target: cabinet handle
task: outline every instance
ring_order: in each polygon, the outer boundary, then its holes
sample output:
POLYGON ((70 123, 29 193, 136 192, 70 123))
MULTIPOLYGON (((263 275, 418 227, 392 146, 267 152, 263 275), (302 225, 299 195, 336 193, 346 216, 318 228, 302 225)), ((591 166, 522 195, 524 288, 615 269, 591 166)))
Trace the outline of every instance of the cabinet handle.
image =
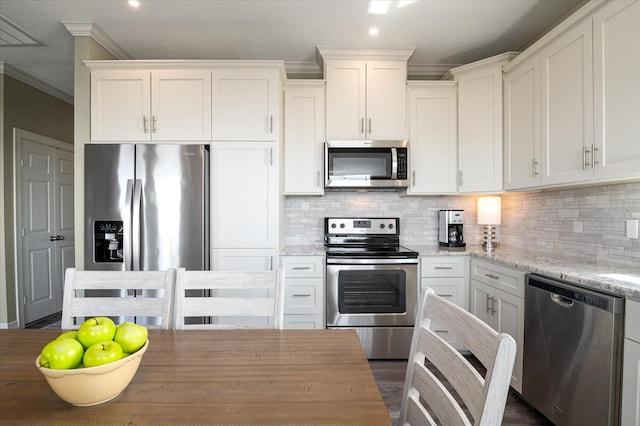
POLYGON ((364 133, 364 117, 361 118, 360 128, 360 132, 363 133, 364 133))
POLYGON ((488 295, 486 295, 486 303, 485 307, 486 309, 486 313, 490 313, 492 308, 491 309, 490 303, 492 299, 492 297, 488 295))
POLYGON ((307 266, 308 267, 292 267, 292 270, 309 270, 312 268, 307 266))
POLYGON ((272 166, 273 164, 273 148, 269 148, 269 165, 272 166))
POLYGON ((452 270, 453 268, 454 267, 446 266, 448 267, 442 266, 435 266, 434 269, 439 270, 452 270))
POLYGON ((592 163, 592 167, 595 168, 595 165, 600 163, 597 160, 596 162, 595 153, 598 149, 594 144, 591 145, 592 163))
POLYGON ((292 294, 293 297, 310 297, 313 295, 309 294, 292 294))
POLYGON ((486 273, 485 276, 486 276, 493 279, 498 280, 499 278, 499 276, 494 275, 486 273))
POLYGON ((147 133, 148 131, 148 120, 147 116, 143 115, 143 129, 144 133, 147 133))
POLYGON ((157 118, 154 114, 152 117, 152 133, 156 133, 157 131, 157 118))
POLYGON ((491 298, 491 314, 492 316, 496 314, 497 312, 497 310, 495 310, 495 306, 496 298, 492 297, 491 298))
POLYGON ((587 166, 591 166, 591 164, 587 162, 587 158, 586 155, 587 153, 591 153, 591 151, 586 148, 588 147, 583 146, 583 170, 586 170, 587 166))
POLYGON ((414 170, 412 173, 412 186, 416 187, 416 173, 414 170))
POLYGON ((370 117, 368 120, 368 132, 370 135, 372 128, 372 120, 370 117))
POLYGON ((463 184, 463 174, 462 170, 459 170, 458 173, 458 186, 462 186, 463 184))
POLYGON ((451 294, 440 294, 437 296, 444 298, 451 298, 454 296, 451 294))
POLYGON ((270 256, 269 263, 269 270, 272 271, 273 269, 273 256, 270 256))
POLYGON ((536 167, 539 163, 539 161, 538 163, 534 157, 532 161, 533 177, 534 177, 538 175, 539 174, 536 169, 536 167))
POLYGON ((269 133, 273 133, 273 115, 270 115, 269 118, 269 133))

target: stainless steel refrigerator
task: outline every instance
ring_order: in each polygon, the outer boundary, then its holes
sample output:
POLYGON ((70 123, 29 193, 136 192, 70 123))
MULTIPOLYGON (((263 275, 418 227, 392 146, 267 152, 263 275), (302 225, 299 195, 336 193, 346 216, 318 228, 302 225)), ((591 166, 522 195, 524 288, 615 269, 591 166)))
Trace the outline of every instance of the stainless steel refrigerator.
MULTIPOLYGON (((135 144, 92 144, 85 146, 85 270, 162 270, 181 267, 191 270, 209 270, 209 148, 205 145, 135 144)), ((162 295, 113 291, 93 291, 92 296, 117 296, 124 297, 149 296, 156 297, 162 295)), ((113 319, 119 323, 127 321, 150 325, 160 325, 157 318, 122 317, 113 319)))
POLYGON ((85 246, 85 270, 163 270, 181 267, 193 270, 209 270, 209 172, 208 146, 201 145, 145 144, 88 144, 85 149, 85 246))

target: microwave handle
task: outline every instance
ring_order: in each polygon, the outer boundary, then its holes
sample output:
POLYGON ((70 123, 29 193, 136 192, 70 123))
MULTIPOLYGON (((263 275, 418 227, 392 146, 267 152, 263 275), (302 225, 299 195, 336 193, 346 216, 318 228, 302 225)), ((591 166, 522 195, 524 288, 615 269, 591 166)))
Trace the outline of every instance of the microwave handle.
POLYGON ((397 148, 391 148, 392 160, 392 169, 391 178, 392 180, 396 180, 397 178, 398 164, 397 152, 397 148))

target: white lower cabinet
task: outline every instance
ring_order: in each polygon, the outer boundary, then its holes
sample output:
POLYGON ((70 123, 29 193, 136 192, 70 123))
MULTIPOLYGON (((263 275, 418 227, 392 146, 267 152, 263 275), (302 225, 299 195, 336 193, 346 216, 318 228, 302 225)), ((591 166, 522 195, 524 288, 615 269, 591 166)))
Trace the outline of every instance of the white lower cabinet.
POLYGON ((517 346, 516 357, 512 375, 511 386, 518 392, 522 392, 523 347, 524 341, 524 305, 525 271, 498 265, 484 260, 471 259, 470 302, 470 313, 481 319, 498 332, 503 332, 512 336, 516 342, 517 346))
MULTIPOLYGON (((432 288, 436 294, 457 305, 467 310, 468 308, 468 286, 469 256, 445 256, 437 255, 435 256, 426 256, 421 258, 421 292, 428 288, 432 288)), ((466 350, 463 344, 452 337, 445 330, 440 330, 437 324, 432 323, 430 328, 434 331, 447 342, 460 351, 466 350)))
POLYGON ((624 343, 622 383, 621 426, 635 426, 640 425, 640 301, 636 301, 627 299, 625 307, 625 338, 624 343))
POLYGON ((284 329, 325 329, 324 310, 325 289, 324 282, 324 256, 281 256, 281 266, 284 270, 285 281, 284 298, 284 329))

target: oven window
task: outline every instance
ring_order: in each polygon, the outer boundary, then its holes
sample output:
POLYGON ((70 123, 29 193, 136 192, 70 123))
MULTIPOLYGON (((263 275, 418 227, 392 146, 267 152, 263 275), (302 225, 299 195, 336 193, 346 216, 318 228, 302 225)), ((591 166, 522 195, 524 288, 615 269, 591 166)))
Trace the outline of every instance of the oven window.
POLYGON ((340 271, 338 275, 338 293, 339 313, 344 314, 375 313, 406 313, 406 272, 402 270, 354 270, 352 271, 340 271))
POLYGON ((390 149, 358 149, 341 148, 329 150, 328 172, 331 179, 390 179, 392 175, 392 154, 390 149))

